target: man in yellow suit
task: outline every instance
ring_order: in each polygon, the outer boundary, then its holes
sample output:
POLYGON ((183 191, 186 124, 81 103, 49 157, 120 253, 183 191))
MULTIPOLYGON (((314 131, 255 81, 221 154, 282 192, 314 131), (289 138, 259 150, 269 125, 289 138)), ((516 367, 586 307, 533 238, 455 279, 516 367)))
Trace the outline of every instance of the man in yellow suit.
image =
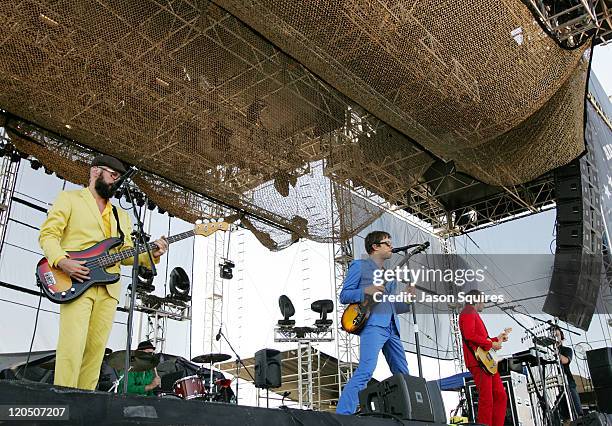
MULTIPOLYGON (((79 282, 89 279, 89 271, 84 262, 70 259, 66 252, 84 250, 106 238, 119 236, 119 227, 125 235, 124 243, 118 250, 134 247, 130 235, 132 228, 131 220, 127 212, 117 208, 118 226, 110 200, 114 183, 126 170, 122 162, 112 156, 100 155, 94 159, 91 166, 88 187, 80 190, 60 192, 40 230, 39 243, 49 263, 58 268, 79 282)), ((107 285, 94 285, 78 298, 60 306, 60 323, 55 366, 55 385, 91 390, 96 388, 105 348, 112 326, 115 312, 122 286, 118 282, 107 285)), ((154 242, 157 248, 152 253, 155 264, 159 262, 159 257, 167 251, 168 243, 164 236, 154 242)), ((151 265, 146 252, 139 256, 140 264, 151 265)), ((109 273, 120 273, 120 264, 106 268, 109 273)), ((122 263, 131 264, 133 259, 126 259, 122 263)))

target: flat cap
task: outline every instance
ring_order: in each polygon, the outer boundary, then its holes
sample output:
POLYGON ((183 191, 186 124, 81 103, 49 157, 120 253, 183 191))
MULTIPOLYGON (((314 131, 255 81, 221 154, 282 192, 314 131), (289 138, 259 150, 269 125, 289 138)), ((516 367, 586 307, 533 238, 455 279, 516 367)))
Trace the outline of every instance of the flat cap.
POLYGON ((138 344, 137 350, 154 349, 155 349, 155 346, 153 345, 151 341, 147 340, 145 341, 143 341, 138 344))
POLYGON ((107 155, 99 155, 92 160, 91 166, 104 166, 108 167, 117 172, 123 174, 127 171, 125 165, 119 160, 114 157, 107 155))

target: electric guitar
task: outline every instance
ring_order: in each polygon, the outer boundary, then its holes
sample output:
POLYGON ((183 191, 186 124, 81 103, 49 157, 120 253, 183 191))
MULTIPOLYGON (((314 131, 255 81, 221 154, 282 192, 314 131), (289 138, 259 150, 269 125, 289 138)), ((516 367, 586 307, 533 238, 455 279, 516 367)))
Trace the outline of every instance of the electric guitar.
MULTIPOLYGON (((345 309, 341 318, 341 326, 347 333, 354 334, 359 334, 366 324, 370 316, 371 312, 376 303, 371 295, 365 295, 364 302, 349 304, 345 309)), ((403 261, 395 267, 399 267, 407 262, 409 258, 416 254, 423 252, 429 247, 429 242, 425 242, 427 243, 417 246, 415 250, 405 256, 403 261)))
MULTIPOLYGON (((81 296, 86 290, 95 285, 105 285, 118 282, 120 273, 108 273, 105 268, 136 255, 136 250, 132 248, 111 254, 110 250, 122 244, 122 239, 118 237, 113 237, 104 240, 84 250, 75 252, 68 252, 70 259, 87 261, 84 265, 90 270, 89 275, 91 279, 81 282, 73 279, 59 268, 51 266, 46 258, 42 258, 37 264, 36 273, 37 282, 48 299, 55 303, 67 303, 81 296)), ((170 244, 195 235, 209 236, 220 230, 226 231, 231 224, 224 222, 212 222, 204 224, 197 224, 192 230, 166 238, 170 244)), ((154 250, 158 247, 153 243, 148 243, 149 249, 154 250)), ((146 252, 146 247, 141 247, 138 254, 146 252)))
MULTIPOLYGON (((497 351, 492 348, 490 350, 486 351, 479 346, 474 353, 475 357, 480 364, 483 369, 493 375, 497 373, 498 367, 499 358, 497 355, 497 351)), ((505 328, 503 334, 508 335, 512 330, 512 328, 505 328)))

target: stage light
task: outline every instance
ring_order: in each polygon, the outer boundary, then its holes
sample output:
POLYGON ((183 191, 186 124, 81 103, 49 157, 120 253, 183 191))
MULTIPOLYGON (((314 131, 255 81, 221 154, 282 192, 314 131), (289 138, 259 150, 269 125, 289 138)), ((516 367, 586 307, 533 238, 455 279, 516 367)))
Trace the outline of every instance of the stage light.
POLYGON ((315 321, 315 326, 318 328, 326 328, 330 327, 332 323, 331 319, 327 320, 327 313, 332 312, 334 308, 333 301, 328 299, 321 300, 317 300, 311 304, 311 309, 315 312, 320 314, 320 318, 315 321))
POLYGON ((46 167, 44 167, 44 170, 45 174, 50 175, 54 174, 52 173, 54 172, 46 167))
POLYGON ((21 159, 21 157, 18 152, 14 151, 10 154, 10 161, 15 163, 19 163, 21 159))
POLYGON ((151 200, 149 198, 147 201, 147 208, 152 211, 153 210, 157 207, 155 203, 151 200))
POLYGON ((167 213, 165 212, 167 211, 162 208, 158 206, 158 212, 163 215, 163 214, 167 213))
POLYGON ((231 261, 225 258, 224 263, 220 264, 219 263, 220 271, 220 277, 223 279, 232 279, 233 277, 233 269, 236 265, 231 261))
POLYGON ((184 270, 180 267, 175 267, 170 274, 169 282, 170 294, 172 298, 183 301, 187 302, 192 299, 189 294, 190 288, 190 280, 188 276, 184 270))
POLYGON ((278 325, 281 327, 287 327, 287 328, 295 326, 295 320, 291 320, 290 318, 295 315, 295 309, 289 297, 285 295, 281 295, 279 298, 279 305, 280 311, 283 316, 283 319, 278 321, 278 325))
MULTIPOLYGON (((143 265, 139 265, 138 272, 137 293, 152 293, 155 289, 153 282, 154 278, 152 270, 143 265)), ((128 287, 131 291, 131 283, 128 287)))
POLYGON ((41 168, 39 167, 42 167, 42 163, 40 161, 33 159, 35 160, 31 160, 30 165, 33 170, 37 170, 41 168))

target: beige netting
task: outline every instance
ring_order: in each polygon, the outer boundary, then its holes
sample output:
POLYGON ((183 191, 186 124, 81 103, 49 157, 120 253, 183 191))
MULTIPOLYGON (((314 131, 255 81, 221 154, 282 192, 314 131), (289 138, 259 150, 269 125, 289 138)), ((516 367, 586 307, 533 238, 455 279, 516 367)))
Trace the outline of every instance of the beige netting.
POLYGON ((583 101, 586 77, 586 68, 579 66, 585 47, 574 51, 561 49, 541 28, 521 0, 473 0, 466 2, 451 0, 248 0, 216 0, 217 3, 260 32, 340 91, 444 160, 455 160, 457 167, 488 183, 499 185, 510 185, 523 183, 575 158, 584 148, 581 120, 571 121, 575 116, 557 115, 561 110, 546 104, 571 77, 579 80, 565 88, 563 100, 573 106, 583 101), (528 123, 522 125, 530 130, 507 133, 543 108, 536 121, 545 128, 528 123), (568 124, 551 133, 548 128, 563 120, 568 120, 568 124), (517 147, 528 161, 513 161, 517 147), (499 154, 490 159, 478 154, 480 149, 499 154), (540 161, 550 156, 552 150, 554 158, 552 162, 540 161))
POLYGON ((281 248, 302 236, 325 242, 339 236, 335 221, 340 214, 348 216, 342 236, 353 234, 371 222, 382 211, 355 194, 332 202, 331 185, 376 195, 376 200, 401 205, 414 198, 428 203, 428 217, 443 222, 446 215, 423 183, 423 174, 438 157, 456 161, 458 168, 495 185, 526 181, 575 156, 583 147, 577 106, 583 95, 584 73, 579 66, 581 52, 562 51, 543 34, 519 0, 496 2, 404 1, 218 1, 219 6, 208 1, 26 0, 0 3, 0 107, 12 114, 9 125, 18 148, 32 154, 64 177, 81 183, 93 151, 112 154, 144 171, 137 182, 161 208, 187 220, 209 216, 214 209, 246 215, 245 224, 271 249, 281 248), (555 128, 558 113, 571 118, 555 128), (521 27, 521 42, 509 32, 521 27))

